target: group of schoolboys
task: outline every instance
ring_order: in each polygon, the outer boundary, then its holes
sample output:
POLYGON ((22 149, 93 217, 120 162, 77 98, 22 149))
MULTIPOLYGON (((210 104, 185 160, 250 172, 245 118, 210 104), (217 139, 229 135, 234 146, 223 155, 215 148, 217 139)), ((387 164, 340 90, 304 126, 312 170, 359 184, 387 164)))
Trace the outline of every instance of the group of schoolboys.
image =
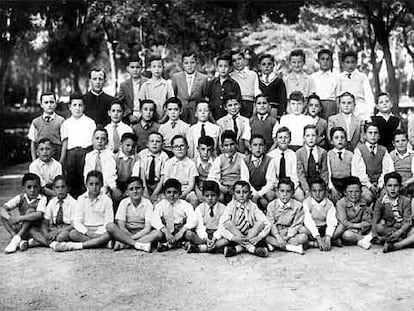
POLYGON ((413 245, 411 207, 414 179, 414 164, 406 133, 400 130, 400 120, 391 114, 392 104, 388 95, 381 92, 375 105, 367 77, 356 69, 357 55, 345 52, 342 57, 344 71, 338 76, 332 72, 332 52, 322 49, 318 54, 320 70, 309 76, 304 73, 305 55, 302 50, 295 50, 288 56, 292 71, 283 80, 274 73, 275 60, 270 54, 259 56, 260 75, 248 69, 242 51, 219 56, 216 61, 217 76, 210 80, 196 70, 197 60, 195 53, 183 54, 183 72, 173 75, 171 83, 162 78, 163 62, 158 56, 150 59, 151 80, 141 76, 141 59, 130 59, 127 69, 131 77, 121 85, 118 98, 109 98, 102 90, 106 74, 100 69, 93 69, 89 75, 91 90, 84 96, 71 94, 69 106, 71 116, 65 120, 55 113, 56 101, 54 93, 43 93, 41 98, 42 115, 32 121, 29 133, 33 161, 22 180, 23 192, 0 207, 1 221, 12 238, 4 252, 10 253, 36 246, 47 246, 58 252, 106 246, 116 251, 127 247, 150 252, 155 245, 159 253, 179 246, 190 252, 221 252, 228 257, 244 251, 263 257, 276 249, 303 254, 306 247, 315 247, 328 252, 332 246, 354 245, 369 249, 372 243, 384 244, 383 252, 388 252, 413 245), (373 117, 374 105, 379 112, 373 117))

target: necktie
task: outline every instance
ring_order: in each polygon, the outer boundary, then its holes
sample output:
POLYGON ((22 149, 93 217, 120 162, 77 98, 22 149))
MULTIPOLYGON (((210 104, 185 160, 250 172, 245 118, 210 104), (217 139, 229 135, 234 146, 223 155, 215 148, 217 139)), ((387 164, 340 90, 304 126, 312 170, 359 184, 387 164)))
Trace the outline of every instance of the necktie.
POLYGON ((205 125, 206 124, 202 124, 201 127, 201 137, 205 137, 206 136, 205 125))
POLYGON ((145 123, 143 127, 144 130, 148 130, 150 126, 149 123, 145 123))
POLYGON ((101 154, 101 151, 98 151, 96 158, 95 166, 95 170, 96 170, 101 172, 102 170, 101 154))
POLYGON ((231 118, 233 118, 233 128, 236 135, 237 138, 238 130, 237 122, 236 118, 237 120, 237 115, 235 115, 231 118))
POLYGON ((51 117, 49 116, 45 116, 44 118, 46 122, 50 122, 51 121, 51 117))
POLYGON ((148 181, 150 184, 154 184, 155 182, 155 156, 153 155, 151 155, 152 158, 150 163, 149 170, 148 181))
POLYGON ((229 161, 231 165, 233 162, 234 155, 233 157, 233 155, 229 155, 229 161))
POLYGON ((214 207, 215 206, 210 206, 210 210, 209 213, 210 217, 214 217, 214 209, 213 211, 214 207))
POLYGON ((348 80, 349 79, 351 79, 351 73, 347 73, 348 80))
POLYGON ((371 155, 375 157, 375 146, 374 145, 370 145, 370 153, 373 154, 371 155))
POLYGON ((260 159, 256 159, 252 161, 254 162, 253 163, 256 168, 259 167, 260 163, 260 159))
POLYGON ((191 91, 193 82, 193 76, 191 75, 189 76, 188 77, 188 93, 189 97, 191 95, 191 91))
POLYGON ((285 178, 286 176, 286 164, 285 155, 283 151, 281 154, 281 155, 279 167, 279 178, 285 178))
POLYGON ((238 225, 238 229, 239 227, 242 234, 246 234, 248 230, 248 226, 245 226, 246 221, 247 223, 245 207, 242 204, 239 208, 241 212, 241 214, 239 218, 238 225), (243 227, 245 227, 245 230, 242 230, 243 227))
POLYGON ((310 152, 308 162, 308 178, 311 179, 317 177, 318 173, 316 167, 316 163, 315 159, 313 155, 313 148, 310 148, 310 152))
POLYGON ((343 160, 342 156, 342 152, 338 152, 338 156, 341 161, 343 160))
POLYGON ((56 218, 56 225, 62 225, 64 223, 63 220, 63 200, 59 199, 58 201, 59 207, 56 218))
POLYGON ((176 121, 172 121, 171 123, 172 129, 174 129, 177 123, 176 121))
POLYGON ((119 133, 117 128, 118 126, 119 125, 115 123, 113 126, 113 152, 116 153, 119 151, 120 142, 120 138, 119 133))

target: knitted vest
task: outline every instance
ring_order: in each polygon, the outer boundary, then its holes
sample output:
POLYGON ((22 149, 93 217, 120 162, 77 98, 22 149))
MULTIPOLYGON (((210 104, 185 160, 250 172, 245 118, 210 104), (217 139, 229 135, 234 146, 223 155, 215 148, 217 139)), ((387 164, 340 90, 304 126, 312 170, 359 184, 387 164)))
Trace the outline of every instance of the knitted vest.
POLYGON ((396 172, 397 172, 401 175, 402 179, 403 183, 404 182, 412 177, 411 166, 414 156, 414 154, 410 153, 409 156, 405 157, 402 159, 398 156, 395 150, 389 153, 394 163, 394 167, 396 172))
POLYGON ((273 141, 272 134, 273 128, 277 121, 273 117, 269 116, 263 121, 259 120, 256 114, 250 120, 251 134, 259 134, 263 136, 264 137, 267 149, 268 149, 273 145, 273 141))
POLYGON ((308 206, 309 208, 310 214, 311 214, 313 219, 318 227, 326 225, 326 219, 328 211, 331 207, 328 201, 324 207, 325 208, 322 208, 318 209, 310 203, 308 206))
POLYGON ((363 144, 359 146, 358 147, 361 153, 363 159, 365 163, 367 174, 369 178, 371 183, 377 183, 380 176, 381 176, 383 168, 382 161, 384 156, 386 152, 386 148, 380 145, 377 145, 377 151, 375 155, 376 156, 373 156, 368 148, 365 144, 363 144))
POLYGON ((126 182, 132 175, 132 169, 136 160, 137 159, 130 159, 126 160, 122 159, 117 155, 115 159, 118 179, 116 179, 120 182, 126 182))
POLYGON ((36 200, 32 203, 29 204, 29 203, 25 198, 24 194, 20 194, 20 200, 17 207, 19 211, 20 215, 25 215, 27 211, 27 210, 31 208, 36 210, 38 204, 40 200, 36 200))
POLYGON ((210 164, 212 163, 208 163, 204 168, 201 164, 198 165, 197 170, 199 174, 198 179, 202 181, 206 181, 210 170, 212 165, 210 164))
POLYGON ((37 131, 37 141, 38 141, 43 138, 49 138, 52 142, 54 144, 61 145, 61 141, 60 130, 61 126, 64 121, 64 118, 56 114, 55 113, 55 118, 49 122, 47 122, 40 116, 34 119, 33 121, 33 125, 37 131))
POLYGON ((251 160, 252 156, 250 154, 248 157, 244 158, 244 160, 249 170, 249 174, 250 180, 251 185, 258 191, 264 186, 266 185, 266 174, 268 166, 271 160, 271 158, 265 155, 263 158, 259 167, 255 167, 251 160))
POLYGON ((243 159, 243 155, 237 152, 234 156, 232 163, 230 163, 226 155, 222 154, 221 156, 220 154, 221 170, 221 183, 226 186, 233 186, 233 185, 236 181, 240 180, 241 174, 241 168, 240 163, 243 159))
POLYGON ((373 122, 377 124, 379 129, 380 137, 378 144, 379 144, 386 147, 388 151, 389 151, 393 149, 393 143, 392 145, 393 138, 393 134, 398 127, 400 122, 400 120, 398 117, 392 116, 387 121, 381 116, 372 116, 371 118, 373 122))
POLYGON ((351 176, 351 168, 353 153, 345 149, 343 149, 342 156, 342 160, 340 160, 337 154, 332 150, 328 151, 328 162, 330 166, 331 170, 331 177, 336 178, 343 178, 351 176))

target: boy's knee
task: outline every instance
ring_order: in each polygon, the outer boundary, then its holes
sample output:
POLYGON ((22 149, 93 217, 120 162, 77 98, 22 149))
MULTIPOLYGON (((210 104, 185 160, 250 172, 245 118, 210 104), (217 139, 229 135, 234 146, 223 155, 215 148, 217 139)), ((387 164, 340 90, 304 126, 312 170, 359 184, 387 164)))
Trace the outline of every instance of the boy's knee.
POLYGON ((188 229, 185 233, 184 238, 188 240, 190 240, 194 238, 195 237, 195 233, 193 231, 189 230, 188 229))
POLYGON ((69 236, 69 232, 66 231, 61 233, 56 237, 56 241, 59 242, 64 242, 68 241, 70 237, 69 236))
POLYGON ((299 233, 295 236, 295 240, 300 244, 304 244, 308 242, 308 235, 304 233, 299 233))
POLYGON ((106 231, 109 233, 113 233, 116 229, 116 227, 115 223, 111 222, 107 224, 106 223, 105 229, 106 227, 106 231))
POLYGON ((266 193, 264 197, 265 197, 265 199, 269 202, 274 201, 272 200, 276 199, 276 193, 274 191, 270 191, 266 193))
POLYGON ((355 238, 355 233, 350 230, 346 230, 343 232, 341 237, 344 242, 350 242, 348 243, 354 242, 355 238))
POLYGON ((75 240, 79 238, 79 235, 82 234, 75 229, 72 229, 69 233, 69 237, 71 240, 75 240))

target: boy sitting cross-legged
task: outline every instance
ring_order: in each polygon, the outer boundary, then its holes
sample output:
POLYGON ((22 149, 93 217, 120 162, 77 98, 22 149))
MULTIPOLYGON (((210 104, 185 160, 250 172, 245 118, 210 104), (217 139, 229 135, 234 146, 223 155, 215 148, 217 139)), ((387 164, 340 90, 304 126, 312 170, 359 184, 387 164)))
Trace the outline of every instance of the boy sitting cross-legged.
POLYGON ((126 189, 128 197, 122 200, 119 206, 115 218, 117 223, 115 224, 111 222, 106 225, 106 229, 112 238, 116 241, 113 250, 116 251, 128 247, 149 252, 151 251, 151 243, 160 240, 162 236, 161 232, 152 229, 151 225, 151 221, 153 214, 153 205, 149 200, 143 197, 143 185, 142 180, 138 177, 134 176, 129 178, 126 182, 126 189))
POLYGON ((220 230, 221 234, 227 241, 227 245, 224 249, 224 253, 225 257, 231 257, 245 250, 260 257, 267 257, 268 253, 265 242, 265 238, 268 234, 270 230, 270 225, 265 215, 259 209, 256 204, 249 199, 251 195, 250 186, 248 182, 240 180, 235 183, 233 187, 234 199, 227 206, 221 219, 220 230))
POLYGON ((176 179, 167 179, 163 186, 163 192, 166 197, 155 205, 154 214, 151 222, 152 226, 162 234, 162 242, 158 242, 157 251, 160 253, 179 246, 181 242, 189 241, 195 243, 199 241, 199 239, 194 231, 197 225, 197 219, 193 207, 189 203, 184 200, 180 199, 181 193, 181 183, 176 179))
POLYGON ((220 193, 219 185, 213 181, 206 181, 203 185, 203 203, 197 206, 195 211, 198 221, 196 231, 198 239, 195 244, 190 242, 187 246, 187 253, 202 252, 211 252, 214 250, 221 250, 227 243, 225 239, 223 239, 218 228, 220 219, 223 214, 226 207, 221 203, 218 200, 220 193))
POLYGON ((271 226, 270 234, 266 238, 267 246, 272 252, 275 248, 301 254, 304 254, 303 246, 308 240, 307 235, 298 231, 303 227, 304 215, 301 203, 291 198, 294 190, 294 183, 287 177, 279 180, 277 188, 277 194, 278 198, 271 202, 269 204, 267 208, 267 218, 269 219, 271 226))

